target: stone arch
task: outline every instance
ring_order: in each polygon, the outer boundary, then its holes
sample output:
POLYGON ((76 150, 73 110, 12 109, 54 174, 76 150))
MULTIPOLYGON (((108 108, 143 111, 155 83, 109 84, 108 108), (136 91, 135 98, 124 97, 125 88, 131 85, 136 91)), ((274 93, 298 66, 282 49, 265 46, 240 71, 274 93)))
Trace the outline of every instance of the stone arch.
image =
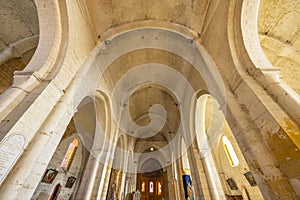
MULTIPOLYGON (((87 59, 78 76, 77 86, 81 92, 81 88, 90 88, 84 91, 93 91, 93 88, 98 87, 93 85, 88 85, 90 82, 99 83, 99 77, 103 76, 104 71, 114 60, 128 52, 145 48, 149 48, 160 49, 172 52, 179 55, 198 68, 201 65, 207 67, 200 69, 202 77, 206 76, 209 87, 211 93, 215 93, 216 97, 219 97, 220 104, 223 106, 225 95, 221 77, 218 73, 217 68, 209 54, 197 43, 192 40, 191 46, 187 45, 189 38, 177 32, 171 30, 167 30, 148 28, 144 29, 136 29, 119 34, 109 38, 107 45, 100 43, 91 53, 89 58, 87 59), (149 36, 152 34, 159 35, 163 41, 167 37, 173 37, 178 39, 177 43, 173 43, 169 42, 162 45, 158 42, 155 42, 151 47, 148 41, 131 42, 135 45, 122 45, 122 42, 128 43, 135 38, 143 38, 141 37, 146 34, 150 37, 149 40, 153 39, 149 36), (115 42, 119 44, 117 46, 122 48, 121 50, 115 51, 111 49, 112 52, 118 52, 106 59, 103 48, 111 48, 115 42), (83 78, 89 76, 92 80, 87 83, 83 82, 83 78), (176 49, 186 48, 182 51, 176 50, 176 49), (197 56, 191 52, 198 52, 197 56), (199 59, 193 59, 199 56, 199 59), (190 52, 192 55, 188 55, 190 52)), ((107 93, 110 91, 103 90, 107 93)))
POLYGON ((121 135, 120 135, 117 140, 117 142, 115 146, 114 155, 114 159, 112 168, 115 169, 119 170, 123 170, 125 171, 126 152, 127 152, 125 136, 121 135))
POLYGON ((103 92, 99 90, 98 89, 95 93, 94 102, 94 108, 96 111, 96 128, 96 133, 95 138, 93 142, 93 149, 98 150, 96 149, 104 150, 108 148, 111 144, 114 139, 115 135, 114 136, 115 132, 112 131, 114 126, 114 125, 111 120, 111 105, 107 95, 103 92))
POLYGON ((212 96, 208 94, 204 94, 199 97, 196 102, 196 106, 195 119, 194 117, 195 124, 196 136, 201 153, 204 155, 210 151, 210 148, 214 146, 218 140, 224 125, 225 120, 223 116, 223 112, 219 109, 220 107, 216 100, 212 96))
POLYGON ((222 112, 219 108, 219 104, 217 102, 212 96, 207 94, 202 94, 197 100, 196 104, 195 119, 194 117, 195 123, 195 129, 197 142, 200 154, 204 162, 204 168, 207 173, 206 176, 208 176, 208 182, 211 198, 225 198, 224 193, 220 179, 217 169, 215 158, 212 152, 213 147, 215 146, 219 138, 222 129, 224 125, 224 118, 221 117, 222 112))
POLYGON ((38 13, 40 32, 39 37, 39 41, 36 52, 30 62, 22 72, 30 72, 37 71, 36 76, 41 79, 52 78, 55 76, 61 66, 58 64, 60 59, 64 59, 66 51, 67 45, 66 45, 68 38, 68 29, 67 10, 65 2, 59 2, 51 3, 49 2, 46 4, 42 2, 35 2, 38 13), (55 72, 51 74, 49 75, 49 71, 55 72), (59 45, 53 46, 52 44, 54 43, 59 45), (51 30, 51 32, 48 31, 51 30))
POLYGON ((110 105, 109 101, 104 93, 100 91, 95 91, 95 94, 90 96, 83 98, 76 109, 77 111, 74 116, 74 120, 75 126, 81 136, 83 141, 84 141, 85 145, 88 150, 92 150, 92 149, 96 151, 105 149, 109 143, 109 138, 113 137, 110 129, 112 126, 111 122, 110 105))
POLYGON ((162 169, 166 164, 166 161, 167 159, 161 152, 157 151, 159 148, 160 147, 156 148, 154 144, 153 146, 154 150, 151 152, 149 151, 149 147, 144 150, 143 153, 141 153, 138 159, 138 163, 137 170, 138 173, 143 173, 150 172, 162 169), (155 159, 159 164, 159 165, 152 166, 155 168, 150 169, 150 168, 145 171, 143 171, 143 167, 145 163, 151 159, 155 159))
MULTIPOLYGON (((65 2, 61 2, 48 3, 40 2, 35 2, 39 21, 39 40, 36 51, 27 66, 21 71, 16 71, 14 74, 14 78, 13 85, 2 95, 1 102, 4 106, 0 108, 3 115, 0 117, 7 117, 9 110, 7 107, 16 107, 23 99, 28 98, 28 94, 33 91, 40 94, 43 89, 50 83, 42 84, 42 81, 53 79, 58 73, 62 65, 61 65, 65 56, 68 40, 68 32, 67 11, 65 2), (51 45, 54 43, 59 45, 51 45), (10 97, 14 95, 14 99, 10 97)), ((32 42, 32 40, 26 40, 25 43, 32 42)))
POLYGON ((138 170, 142 173, 151 172, 156 170, 152 170, 155 169, 157 170, 162 169, 162 166, 159 160, 156 158, 150 157, 152 158, 148 158, 144 160, 143 161, 141 165, 140 166, 140 170, 138 170), (154 167, 151 167, 153 166, 154 164, 154 167), (150 164, 151 166, 149 166, 150 164))
POLYGON ((0 80, 0 94, 2 94, 5 90, 13 85, 14 81, 14 74, 18 71, 22 71, 32 58, 32 57, 35 52, 39 39, 39 32, 38 11, 36 7, 36 2, 32 1, 24 2, 21 6, 15 5, 10 1, 8 2, 3 2, 1 7, 11 8, 15 8, 11 10, 9 9, 1 10, 5 17, 1 18, 1 24, 3 24, 3 28, 1 29, 0 60, 1 71, 0 80), (21 17, 15 17, 16 15, 21 17))
MULTIPOLYGON (((284 177, 289 177, 289 171, 286 166, 277 156, 279 152, 272 151, 274 145, 269 142, 261 144, 257 141, 269 141, 274 139, 283 145, 288 143, 289 145, 299 149, 300 143, 298 135, 299 133, 299 111, 294 109, 300 106, 299 95, 289 88, 280 78, 279 70, 274 68, 265 57, 259 44, 257 28, 257 18, 259 5, 260 1, 246 1, 242 2, 236 1, 231 1, 230 6, 227 31, 229 38, 229 45, 232 58, 237 71, 242 77, 249 75, 250 79, 242 78, 240 83, 236 85, 232 81, 229 85, 233 93, 228 95, 231 102, 239 103, 242 109, 235 109, 233 105, 228 104, 231 115, 227 120, 235 135, 241 133, 247 133, 247 135, 242 134, 241 137, 247 142, 239 147, 245 151, 244 146, 248 146, 251 150, 244 154, 248 163, 256 163, 255 166, 260 166, 259 169, 254 166, 255 176, 259 186, 265 198, 275 198, 279 190, 278 188, 272 190, 272 184, 265 184, 270 181, 269 176, 277 177, 277 185, 286 185, 280 187, 281 196, 285 195, 291 197, 296 196, 290 183, 293 176, 292 174, 288 180, 284 177), (244 125, 238 121, 237 122, 240 131, 232 126, 233 120, 231 117, 238 118, 236 111, 241 113, 245 112, 243 119, 248 121, 248 125, 244 125), (258 156, 253 160, 252 158, 258 151, 265 152, 266 157, 262 159, 258 156), (281 169, 274 167, 272 171, 265 166, 278 166, 279 163, 281 169), (274 138, 266 136, 271 132, 274 132, 274 138), (279 139, 280 134, 284 135, 284 140, 279 139), (271 111, 275 108, 279 109, 275 112, 271 111), (266 131, 263 127, 268 127, 266 131), (246 141, 251 141, 251 145, 246 141), (245 128, 249 126, 254 128, 245 128), (273 175, 266 176, 270 173, 273 175), (231 98, 236 98, 236 101, 231 98)), ((299 159, 297 158, 289 163, 289 168, 299 159)), ((283 150, 279 151, 284 154, 283 150)))
MULTIPOLYGON (((229 26, 228 27, 229 43, 233 60, 240 74, 250 74, 257 83, 261 84, 264 89, 288 114, 292 119, 293 129, 299 129, 296 127, 300 125, 299 119, 300 111, 295 112, 294 108, 300 105, 299 95, 294 91, 280 79, 280 73, 279 69, 272 66, 264 54, 259 42, 257 27, 258 14, 260 1, 243 1, 245 2, 232 1, 230 4, 230 15, 228 19, 229 26), (236 51, 238 47, 240 51, 236 51)), ((287 125, 282 118, 290 118, 287 116, 280 117, 287 114, 274 115, 285 128, 287 125)), ((294 138, 291 139, 299 146, 299 141, 294 138)), ((247 84, 251 85, 254 83, 247 82, 247 84)), ((261 98, 259 94, 256 95, 261 98)), ((266 102, 265 105, 269 106, 266 102)))
MULTIPOLYGON (((218 74, 218 71, 211 58, 200 45, 193 40, 181 34, 171 30, 165 30, 146 28, 146 30, 142 29, 137 29, 119 34, 108 39, 105 44, 99 44, 97 48, 91 53, 78 76, 78 80, 75 87, 80 91, 86 94, 93 92, 96 88, 105 92, 110 100, 112 100, 112 95, 110 90, 105 85, 104 78, 99 81, 99 77, 105 73, 105 69, 121 56, 126 54, 128 52, 132 52, 136 50, 150 48, 168 51, 179 55, 189 62, 201 71, 202 69, 202 76, 207 78, 208 86, 211 93, 215 93, 219 98, 220 103, 224 104, 225 100, 224 101, 225 95, 223 85, 222 83, 218 84, 216 82, 222 82, 221 78, 218 74), (168 43, 161 44, 155 41, 154 45, 146 46, 152 43, 145 41, 133 42, 129 45, 123 44, 129 42, 135 38, 150 37, 149 40, 154 39, 148 31, 151 31, 163 40, 166 37, 176 38, 176 42, 172 43, 170 39, 164 40, 168 43), (104 48, 110 49, 110 52, 119 52, 106 57, 104 48), (111 47, 114 45, 123 48, 116 51, 111 47), (82 79, 89 76, 90 80, 86 82, 82 79), (97 85, 90 85, 91 81, 93 83, 100 83, 97 85), (185 49, 182 51, 177 51, 181 48, 185 49), (181 44, 181 46, 176 47, 177 44, 181 44), (187 52, 183 53, 186 49, 187 52), (197 56, 194 53, 196 52, 197 56)), ((152 69, 153 73, 155 68, 163 65, 155 63, 149 66, 145 65, 138 65, 137 70, 141 67, 152 69)), ((116 110, 112 110, 112 114, 118 111, 119 105, 111 103, 116 110)), ((188 133, 187 129, 189 123, 185 122, 186 133, 188 133)), ((167 80, 161 85, 167 85, 168 81, 167 80)), ((185 104, 186 108, 188 109, 188 103, 185 104)), ((227 109, 224 105, 223 109, 227 109)), ((139 84, 135 87, 141 86, 139 84)))
POLYGON ((81 137, 85 147, 89 150, 91 150, 93 146, 96 130, 96 123, 97 125, 96 116, 96 112, 94 104, 94 99, 91 97, 85 97, 78 106, 78 111, 75 113, 74 118, 74 123, 76 128, 78 132, 81 137))
MULTIPOLYGON (((79 97, 83 99, 82 101, 83 107, 83 109, 88 110, 84 108, 85 105, 91 110, 86 113, 88 114, 92 114, 92 124, 89 128, 93 130, 86 130, 80 126, 81 120, 77 121, 79 124, 78 128, 84 132, 81 135, 85 140, 86 147, 90 154, 88 159, 86 168, 83 174, 83 179, 81 182, 76 198, 82 199, 87 198, 95 198, 102 195, 106 192, 107 183, 105 183, 106 179, 110 180, 109 179, 110 170, 112 166, 112 161, 111 157, 113 152, 112 148, 115 147, 112 141, 110 141, 114 139, 116 132, 114 132, 114 126, 111 120, 110 111, 110 104, 106 95, 106 94, 101 91, 95 91, 94 95, 91 95, 84 98, 81 96, 79 97)), ((80 114, 80 105, 77 113, 80 114)), ((84 118, 84 112, 83 115, 84 118)))

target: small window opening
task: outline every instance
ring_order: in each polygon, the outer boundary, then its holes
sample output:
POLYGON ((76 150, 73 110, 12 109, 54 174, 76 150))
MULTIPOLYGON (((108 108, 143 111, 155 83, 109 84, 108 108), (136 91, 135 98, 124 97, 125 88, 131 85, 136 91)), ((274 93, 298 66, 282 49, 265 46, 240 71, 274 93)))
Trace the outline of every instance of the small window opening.
POLYGON ((68 171, 74 158, 76 151, 78 147, 78 140, 76 137, 70 144, 63 160, 61 164, 61 168, 66 172, 68 171))
POLYGON ((150 193, 154 193, 154 183, 151 181, 149 184, 149 191, 150 193))
POLYGON ((227 156, 229 162, 232 167, 235 167, 239 165, 239 161, 236 154, 230 141, 226 136, 223 136, 222 141, 223 139, 223 146, 227 156))

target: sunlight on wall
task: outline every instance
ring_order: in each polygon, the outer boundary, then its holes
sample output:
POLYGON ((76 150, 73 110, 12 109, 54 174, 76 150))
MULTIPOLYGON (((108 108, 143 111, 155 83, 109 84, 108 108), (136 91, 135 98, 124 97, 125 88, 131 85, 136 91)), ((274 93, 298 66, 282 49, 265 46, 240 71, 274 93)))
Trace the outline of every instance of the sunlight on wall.
POLYGON ((70 144, 63 160, 61 164, 61 167, 65 172, 68 171, 73 159, 78 146, 78 140, 76 137, 70 144))

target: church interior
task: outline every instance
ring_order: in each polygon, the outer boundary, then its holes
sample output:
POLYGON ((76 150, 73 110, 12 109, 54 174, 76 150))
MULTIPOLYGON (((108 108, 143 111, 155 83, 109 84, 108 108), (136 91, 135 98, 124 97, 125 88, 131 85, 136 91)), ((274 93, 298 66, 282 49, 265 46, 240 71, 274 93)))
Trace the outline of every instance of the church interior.
POLYGON ((296 200, 300 199, 300 1, 291 0, 81 0, 0 0, 0 199, 17 200, 177 200, 296 200))

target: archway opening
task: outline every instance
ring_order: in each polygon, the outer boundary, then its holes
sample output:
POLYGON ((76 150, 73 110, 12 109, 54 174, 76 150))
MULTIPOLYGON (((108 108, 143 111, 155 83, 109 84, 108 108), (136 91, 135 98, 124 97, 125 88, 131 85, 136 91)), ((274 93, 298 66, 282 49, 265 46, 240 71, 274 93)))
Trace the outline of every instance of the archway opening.
POLYGON ((141 169, 142 173, 139 173, 137 177, 137 189, 135 193, 136 197, 140 195, 140 199, 143 200, 149 200, 147 199, 156 200, 160 200, 164 199, 167 187, 166 172, 164 172, 159 161, 154 158, 151 158, 147 160, 142 164, 141 169), (152 171, 149 169, 157 169, 159 170, 152 171))

